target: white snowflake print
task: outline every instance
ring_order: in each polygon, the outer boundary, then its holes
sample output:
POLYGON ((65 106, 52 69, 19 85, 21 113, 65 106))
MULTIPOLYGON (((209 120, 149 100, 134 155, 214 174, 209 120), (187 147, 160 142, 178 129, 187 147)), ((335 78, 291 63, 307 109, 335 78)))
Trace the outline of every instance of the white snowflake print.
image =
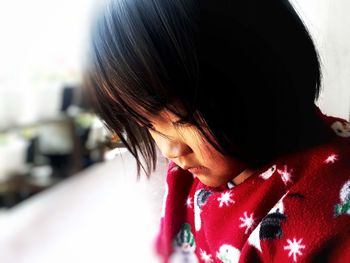
POLYGON ((297 256, 300 255, 300 256, 304 254, 301 251, 301 249, 305 249, 305 245, 301 244, 302 243, 302 239, 300 239, 297 241, 294 237, 292 242, 290 239, 287 239, 287 241, 289 245, 285 246, 284 245, 284 250, 289 250, 288 257, 293 256, 293 261, 296 262, 297 262, 297 256))
POLYGON ((201 249, 200 250, 200 255, 202 260, 206 263, 212 263, 213 261, 212 256, 211 254, 207 254, 207 252, 201 249))
POLYGON ((188 207, 186 208, 192 208, 192 198, 190 197, 188 197, 186 201, 186 204, 184 204, 188 207))
POLYGON ((244 216, 239 218, 242 222, 239 227, 242 228, 246 227, 245 232, 245 234, 247 234, 249 230, 253 227, 254 223, 253 213, 252 212, 248 218, 248 216, 246 210, 243 215, 244 216))
POLYGON ((332 155, 329 155, 325 161, 323 162, 327 164, 331 163, 335 163, 338 159, 338 155, 334 154, 330 154, 332 155))
POLYGON ((284 169, 282 170, 278 169, 277 171, 281 176, 281 178, 285 185, 289 182, 291 182, 291 178, 293 170, 291 168, 289 171, 287 165, 284 165, 284 169))
POLYGON ((233 205, 235 202, 235 201, 231 199, 231 198, 233 194, 231 192, 227 191, 226 192, 221 194, 221 197, 217 198, 217 202, 218 201, 220 202, 219 207, 221 207, 225 204, 227 206, 229 206, 231 202, 233 205))

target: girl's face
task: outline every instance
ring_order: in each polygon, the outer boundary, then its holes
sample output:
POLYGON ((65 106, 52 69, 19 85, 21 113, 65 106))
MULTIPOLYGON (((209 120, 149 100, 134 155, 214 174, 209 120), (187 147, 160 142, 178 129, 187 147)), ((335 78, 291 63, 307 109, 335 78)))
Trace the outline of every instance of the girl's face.
POLYGON ((208 142, 204 138, 196 127, 190 124, 186 124, 180 123, 180 118, 168 110, 162 110, 159 115, 149 118, 153 126, 149 131, 159 149, 164 156, 175 163, 183 169, 188 170, 198 178, 205 185, 213 187, 218 187, 230 181, 248 167, 245 164, 231 157, 225 156, 219 152, 208 142))

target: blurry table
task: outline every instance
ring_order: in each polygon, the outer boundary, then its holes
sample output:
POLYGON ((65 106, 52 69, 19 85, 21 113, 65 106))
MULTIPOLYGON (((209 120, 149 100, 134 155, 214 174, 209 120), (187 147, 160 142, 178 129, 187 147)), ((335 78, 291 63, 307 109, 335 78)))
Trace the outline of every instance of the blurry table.
POLYGON ((49 177, 44 180, 30 176, 29 174, 17 174, 19 175, 14 175, 4 181, 0 182, 0 187, 1 207, 11 207, 24 200, 62 181, 62 178, 49 177))
POLYGON ((158 168, 149 181, 143 175, 138 183, 136 179, 136 168, 134 159, 129 152, 121 152, 116 158, 111 161, 95 165, 88 169, 34 196, 11 209, 0 214, 0 254, 2 263, 56 263, 101 262, 105 263, 114 262, 158 262, 153 252, 153 243, 158 227, 164 189, 165 174, 167 162, 163 157, 158 157, 158 168))

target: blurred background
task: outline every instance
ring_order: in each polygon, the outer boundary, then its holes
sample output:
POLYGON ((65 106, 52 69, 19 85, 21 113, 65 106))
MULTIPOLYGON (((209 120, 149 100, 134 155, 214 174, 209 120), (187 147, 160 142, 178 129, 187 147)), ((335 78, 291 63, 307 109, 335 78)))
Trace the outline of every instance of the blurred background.
POLYGON ((32 0, 30 1, 2 1, 0 8, 0 30, 1 34, 0 63, 0 183, 0 206, 4 208, 10 208, 19 202, 93 164, 104 160, 106 152, 113 142, 118 146, 118 139, 107 133, 102 124, 91 112, 85 101, 81 86, 82 70, 86 48, 91 10, 93 4, 92 0, 66 1, 54 1, 32 0))
MULTIPOLYGON (((44 0, 10 1, 0 0, 0 30, 1 34, 0 51, 0 258, 1 262, 138 262, 157 262, 151 251, 161 207, 166 164, 166 160, 159 156, 157 172, 149 181, 143 177, 137 182, 134 161, 117 136, 109 133, 91 110, 82 91, 82 72, 84 65, 91 14, 97 2, 93 0, 44 0), (135 254, 135 247, 140 252, 135 254)), ((348 14, 350 2, 346 0, 292 0, 314 38, 322 59, 323 89, 318 104, 326 114, 338 116, 350 120, 350 18, 348 14)))
POLYGON ((0 30, 1 34, 0 49, 0 263, 77 262, 154 262, 152 246, 157 229, 161 206, 166 163, 164 159, 159 160, 160 172, 147 181, 143 176, 137 183, 135 162, 116 136, 109 133, 91 110, 82 91, 82 73, 85 62, 90 20, 94 10, 101 1, 85 0, 48 0, 6 1, 0 0, 0 30), (139 253, 134 252, 136 246, 139 253))

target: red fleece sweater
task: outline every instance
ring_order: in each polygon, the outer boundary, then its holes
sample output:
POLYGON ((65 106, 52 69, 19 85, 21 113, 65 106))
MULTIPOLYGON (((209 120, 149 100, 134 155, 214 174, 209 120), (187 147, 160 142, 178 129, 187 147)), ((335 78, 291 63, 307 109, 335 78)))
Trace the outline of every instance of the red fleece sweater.
POLYGON ((322 115, 322 117, 335 133, 335 138, 329 143, 311 148, 299 153, 283 157, 259 170, 242 183, 236 186, 231 183, 219 188, 212 188, 204 185, 187 171, 183 170, 171 161, 168 168, 166 191, 161 221, 161 229, 157 242, 157 250, 165 262, 203 262, 207 263, 218 262, 230 263, 237 262, 350 262, 350 124, 341 119, 322 115))

